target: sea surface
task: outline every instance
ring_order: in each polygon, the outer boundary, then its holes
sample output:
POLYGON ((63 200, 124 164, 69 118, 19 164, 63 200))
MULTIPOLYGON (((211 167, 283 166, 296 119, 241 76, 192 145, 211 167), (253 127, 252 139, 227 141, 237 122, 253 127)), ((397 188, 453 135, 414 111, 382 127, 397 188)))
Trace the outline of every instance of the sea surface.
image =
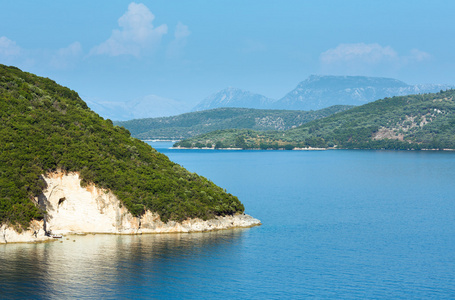
POLYGON ((85 298, 104 299, 401 299, 455 299, 455 152, 375 151, 348 150, 320 151, 268 151, 182 150, 168 149, 172 143, 150 143, 184 167, 208 178, 239 198, 245 205, 247 213, 261 220, 264 225, 257 227, 204 233, 127 236, 105 235, 67 236, 60 242, 37 244, 18 244, 0 245, 0 298, 47 299, 85 298))

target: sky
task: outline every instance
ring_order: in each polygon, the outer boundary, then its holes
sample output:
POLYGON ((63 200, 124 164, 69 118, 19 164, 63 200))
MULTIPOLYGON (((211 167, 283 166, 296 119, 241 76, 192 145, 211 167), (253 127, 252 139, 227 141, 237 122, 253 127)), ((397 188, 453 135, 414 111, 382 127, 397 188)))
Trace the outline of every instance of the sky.
POLYGON ((16 0, 0 2, 0 63, 18 67, 25 71, 49 78, 76 91, 96 112, 99 104, 159 101, 164 110, 177 106, 190 108, 211 94, 228 87, 236 87, 277 99, 282 97, 310 75, 360 75, 396 78, 410 84, 434 83, 455 84, 455 24, 453 20, 455 1, 351 0, 284 0, 280 1, 258 0, 199 0, 111 1, 89 0, 67 1, 57 0, 31 1, 16 0))

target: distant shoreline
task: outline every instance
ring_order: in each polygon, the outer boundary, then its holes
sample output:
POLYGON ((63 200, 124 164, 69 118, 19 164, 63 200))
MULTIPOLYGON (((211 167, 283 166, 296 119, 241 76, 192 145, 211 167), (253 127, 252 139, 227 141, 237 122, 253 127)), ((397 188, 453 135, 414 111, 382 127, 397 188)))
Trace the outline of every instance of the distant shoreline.
POLYGON ((250 148, 246 149, 238 148, 212 148, 204 147, 200 148, 196 147, 183 147, 177 146, 179 147, 171 147, 168 149, 180 150, 178 149, 185 150, 256 150, 279 151, 315 151, 338 150, 373 150, 396 151, 443 151, 450 152, 455 151, 455 149, 398 149, 365 149, 357 148, 353 149, 341 148, 314 148, 310 147, 306 148, 296 148, 289 150, 283 148, 275 149, 270 149, 250 148))
MULTIPOLYGON (((183 147, 180 146, 176 147, 172 147, 169 149, 176 149, 195 150, 287 150, 283 148, 277 149, 270 149, 250 148, 246 149, 240 148, 214 148, 204 147, 200 148, 196 147, 183 147)), ((333 148, 314 148, 308 147, 310 148, 297 148, 291 149, 294 151, 321 151, 335 149, 333 148)))
POLYGON ((181 140, 165 139, 140 139, 141 141, 146 142, 174 142, 174 143, 179 141, 181 140))
MULTIPOLYGON (((308 147, 304 148, 300 148, 297 147, 290 150, 293 151, 314 151, 337 150, 378 150, 401 151, 446 151, 448 152, 455 151, 455 149, 443 148, 445 149, 402 149, 404 150, 396 149, 364 149, 358 148, 352 149, 332 147, 324 148, 308 147)), ((282 151, 280 150, 290 151, 283 148, 276 149, 246 148, 248 149, 238 148, 214 148, 204 147, 200 148, 196 147, 183 147, 179 146, 177 147, 171 147, 168 149, 174 149, 174 150, 178 149, 189 150, 275 150, 282 151)), ((162 139, 164 140, 156 139, 148 139, 146 140, 140 140, 146 142, 171 142, 175 143, 181 140, 162 139)))

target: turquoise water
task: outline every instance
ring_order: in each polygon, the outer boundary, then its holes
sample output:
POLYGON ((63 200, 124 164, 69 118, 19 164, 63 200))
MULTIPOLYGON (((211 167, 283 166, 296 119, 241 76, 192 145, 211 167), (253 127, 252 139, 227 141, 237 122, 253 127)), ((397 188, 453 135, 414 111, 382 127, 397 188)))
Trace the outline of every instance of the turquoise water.
POLYGON ((259 227, 208 233, 130 236, 89 235, 47 244, 21 244, 0 246, 0 298, 92 298, 245 299, 319 298, 347 299, 424 298, 447 299, 455 296, 455 153, 439 152, 371 151, 247 151, 169 150, 170 143, 153 143, 156 148, 191 171, 201 174, 240 198, 245 205, 247 213, 261 220, 264 224, 259 227))

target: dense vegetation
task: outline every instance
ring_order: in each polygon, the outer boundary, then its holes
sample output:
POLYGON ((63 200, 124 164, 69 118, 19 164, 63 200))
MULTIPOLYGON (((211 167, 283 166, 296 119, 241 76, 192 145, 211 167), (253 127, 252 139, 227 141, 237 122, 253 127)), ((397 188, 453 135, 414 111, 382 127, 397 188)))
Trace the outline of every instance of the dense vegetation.
POLYGON ((235 148, 288 149, 312 147, 323 148, 339 148, 350 149, 354 148, 365 149, 455 149, 455 89, 436 93, 415 95, 387 98, 367 104, 317 120, 305 124, 299 127, 282 132, 274 131, 261 132, 250 130, 231 130, 217 131, 178 142, 175 146, 190 147, 198 147, 202 145, 214 145, 218 148, 235 148))
POLYGON ((147 144, 131 137, 129 132, 122 127, 114 126, 110 120, 105 120, 89 109, 76 92, 56 84, 54 81, 23 72, 17 68, 0 65, 0 224, 9 223, 27 227, 30 220, 43 218, 45 213, 34 205, 34 200, 46 187, 42 175, 53 171, 80 172, 84 184, 93 183, 99 187, 111 190, 134 216, 142 215, 146 209, 159 213, 163 221, 184 219, 194 217, 205 219, 220 215, 226 215, 244 211, 244 207, 236 197, 229 194, 205 178, 189 172, 152 148, 147 144))
POLYGON ((120 122, 114 122, 115 125, 123 126, 129 130, 134 137, 142 139, 159 139, 178 140, 217 130, 228 129, 250 129, 262 131, 267 130, 284 130, 299 126, 310 121, 328 116, 332 114, 352 108, 354 106, 346 106, 338 105, 316 111, 299 111, 271 110, 240 108, 221 108, 203 111, 188 113, 171 117, 154 118, 138 119, 120 122))

